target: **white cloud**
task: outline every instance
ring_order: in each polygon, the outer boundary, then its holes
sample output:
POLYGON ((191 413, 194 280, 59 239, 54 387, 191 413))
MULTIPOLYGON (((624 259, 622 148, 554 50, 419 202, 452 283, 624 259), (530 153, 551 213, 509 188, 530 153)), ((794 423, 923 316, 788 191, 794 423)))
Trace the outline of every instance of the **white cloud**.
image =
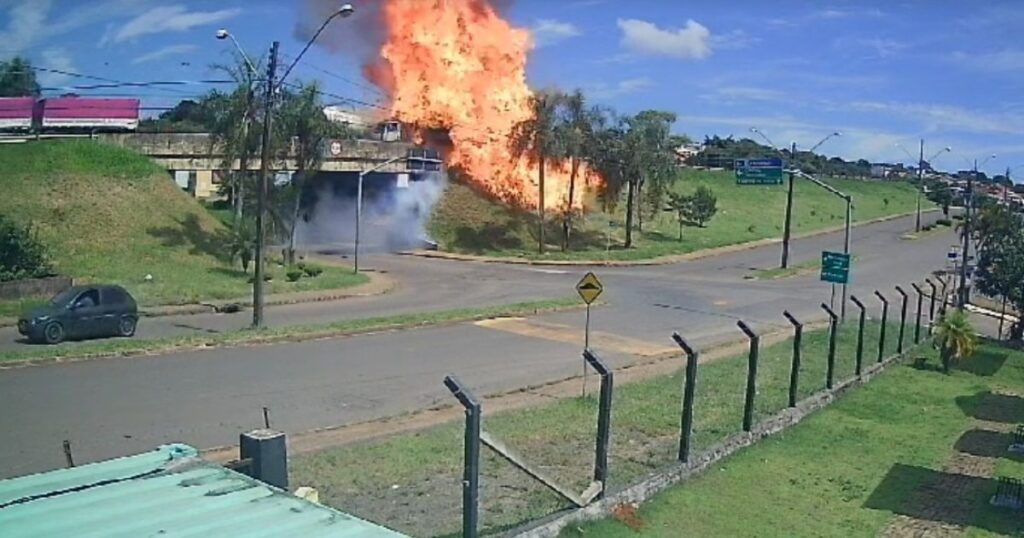
POLYGON ((573 37, 579 36, 582 32, 573 24, 552 19, 539 19, 531 29, 531 33, 535 42, 536 46, 540 47, 548 45, 573 37))
POLYGON ((669 28, 663 29, 650 22, 636 19, 620 19, 616 22, 622 31, 621 46, 635 53, 667 56, 682 59, 704 59, 711 55, 711 32, 704 26, 693 20, 688 20, 685 27, 677 29, 669 28))
POLYGON ((731 103, 752 101, 771 102, 777 102, 792 98, 783 92, 764 88, 740 86, 722 86, 720 87, 715 87, 713 91, 709 93, 701 95, 701 98, 712 102, 731 103))
POLYGON ((609 84, 604 82, 584 86, 585 93, 591 98, 597 100, 607 100, 638 92, 653 86, 653 82, 649 79, 645 77, 626 79, 613 84, 609 84))
POLYGON ((149 53, 139 56, 132 60, 131 64, 137 64, 149 62, 161 59, 170 56, 189 53, 198 49, 198 46, 193 44, 180 44, 167 46, 149 53))
POLYGON ((1005 71, 1018 72, 1024 69, 1024 50, 1016 49, 1005 49, 1000 51, 979 53, 969 53, 958 51, 951 54, 950 59, 957 64, 974 69, 989 71, 1005 71))
POLYGON ((173 5, 153 8, 135 17, 111 35, 104 36, 101 45, 108 42, 119 43, 146 35, 168 32, 176 32, 187 31, 194 27, 212 24, 232 18, 240 14, 241 10, 237 8, 206 12, 198 11, 189 11, 184 5, 173 5))
POLYGON ((1017 114, 995 114, 948 105, 869 101, 860 101, 838 106, 837 109, 842 109, 901 116, 922 122, 926 131, 946 130, 979 133, 1024 134, 1024 116, 1017 114))
POLYGON ((725 34, 711 36, 711 47, 715 50, 733 50, 746 48, 759 42, 759 38, 753 37, 742 30, 737 29, 725 34))
POLYGON ((45 30, 45 23, 52 5, 52 0, 27 0, 11 5, 7 11, 8 24, 0 33, 0 42, 5 50, 19 52, 33 44, 45 30))
MULTIPOLYGON (((75 72, 76 70, 74 63, 66 49, 58 47, 54 47, 43 50, 40 57, 42 63, 45 68, 58 71, 71 72, 75 72)), ((71 76, 48 71, 39 71, 37 77, 41 86, 46 87, 55 87, 60 86, 68 82, 71 76)))

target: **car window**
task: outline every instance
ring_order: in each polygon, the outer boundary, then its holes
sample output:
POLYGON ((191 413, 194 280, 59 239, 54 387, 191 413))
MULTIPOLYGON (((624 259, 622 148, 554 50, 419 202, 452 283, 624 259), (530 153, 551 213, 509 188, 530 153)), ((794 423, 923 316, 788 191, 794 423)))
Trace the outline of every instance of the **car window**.
POLYGON ((127 294, 122 289, 114 287, 104 288, 102 295, 104 304, 112 304, 117 305, 124 304, 128 302, 127 294))
POLYGON ((56 294, 51 300, 51 304, 57 306, 65 305, 71 301, 74 297, 81 290, 73 288, 69 288, 65 290, 56 294))
POLYGON ((92 289, 87 291, 86 291, 79 295, 75 302, 75 308, 83 308, 95 306, 98 306, 100 303, 98 290, 92 289))

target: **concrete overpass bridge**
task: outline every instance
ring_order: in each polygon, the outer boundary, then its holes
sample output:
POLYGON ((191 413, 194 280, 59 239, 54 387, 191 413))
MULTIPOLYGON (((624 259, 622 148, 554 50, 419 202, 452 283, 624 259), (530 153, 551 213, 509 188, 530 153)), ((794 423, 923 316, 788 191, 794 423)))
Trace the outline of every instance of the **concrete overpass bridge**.
MULTIPOLYGON (((130 149, 148 156, 169 170, 177 182, 198 198, 208 198, 215 195, 222 176, 228 170, 240 170, 240 162, 236 159, 228 166, 222 150, 215 144, 210 134, 200 133, 118 133, 98 135, 99 141, 130 149)), ((330 140, 324 146, 324 160, 320 171, 326 173, 355 173, 372 168, 393 159, 407 156, 409 151, 418 146, 402 142, 386 142, 371 140, 330 140)), ((279 173, 293 172, 298 168, 294 157, 286 156, 271 163, 270 168, 279 173)), ((399 161, 381 168, 378 172, 396 174, 406 172, 408 167, 404 161, 399 161)), ((247 164, 247 170, 258 171, 261 166, 261 159, 256 154, 247 164)))

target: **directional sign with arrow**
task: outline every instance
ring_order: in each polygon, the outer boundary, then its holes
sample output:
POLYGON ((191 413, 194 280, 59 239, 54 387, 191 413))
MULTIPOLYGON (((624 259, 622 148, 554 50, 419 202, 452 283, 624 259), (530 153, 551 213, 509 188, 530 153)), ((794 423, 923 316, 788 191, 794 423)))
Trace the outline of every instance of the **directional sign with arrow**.
POLYGON ((593 272, 589 272, 576 284, 576 290, 580 296, 587 305, 591 304, 600 296, 603 291, 603 285, 593 272))

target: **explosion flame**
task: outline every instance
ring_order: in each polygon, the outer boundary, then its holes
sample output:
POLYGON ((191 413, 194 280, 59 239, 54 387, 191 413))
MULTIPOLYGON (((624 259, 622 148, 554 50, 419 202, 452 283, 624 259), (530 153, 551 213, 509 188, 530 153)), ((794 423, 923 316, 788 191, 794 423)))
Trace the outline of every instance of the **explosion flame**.
MULTIPOLYGON (((533 209, 538 203, 538 169, 527 159, 514 159, 509 145, 514 125, 532 117, 530 99, 533 94, 526 82, 526 63, 532 40, 528 30, 514 27, 499 14, 489 0, 384 0, 380 10, 386 30, 379 60, 367 68, 368 76, 391 96, 391 113, 397 118, 420 129, 447 129, 452 146, 445 156, 448 165, 460 168, 474 184, 508 203, 533 209)), ((585 183, 600 179, 584 166, 580 167, 571 206, 568 197, 570 174, 566 163, 558 162, 545 166, 545 209, 583 208, 585 183)))

